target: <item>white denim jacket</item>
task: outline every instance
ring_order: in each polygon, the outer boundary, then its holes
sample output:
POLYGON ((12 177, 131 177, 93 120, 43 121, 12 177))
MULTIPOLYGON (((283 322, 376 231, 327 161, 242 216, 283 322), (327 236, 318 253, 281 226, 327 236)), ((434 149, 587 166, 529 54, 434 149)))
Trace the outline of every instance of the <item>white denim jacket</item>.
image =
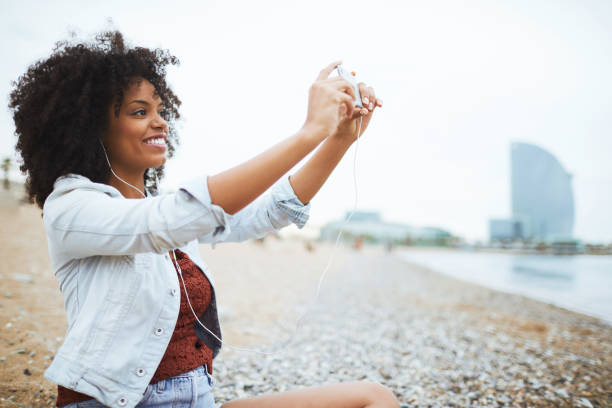
POLYGON ((271 190, 236 214, 230 216, 220 207, 211 203, 206 177, 202 176, 184 184, 177 192, 143 199, 125 199, 115 187, 90 181, 83 176, 71 174, 58 178, 43 208, 43 219, 46 230, 51 263, 63 294, 69 327, 64 341, 45 374, 46 378, 60 385, 89 395, 106 405, 121 408, 134 407, 141 399, 164 354, 173 332, 180 308, 180 287, 176 271, 167 253, 175 247, 186 253, 214 285, 209 269, 200 256, 198 242, 213 243, 228 241, 240 241, 264 235, 294 222, 300 229, 308 219, 310 204, 302 205, 285 176, 271 190))

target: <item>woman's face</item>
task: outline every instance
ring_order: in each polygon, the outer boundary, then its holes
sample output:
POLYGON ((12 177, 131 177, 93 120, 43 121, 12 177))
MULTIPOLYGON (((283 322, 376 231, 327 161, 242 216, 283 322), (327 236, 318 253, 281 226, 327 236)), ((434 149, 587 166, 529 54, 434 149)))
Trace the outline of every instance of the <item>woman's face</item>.
POLYGON ((140 79, 132 84, 124 93, 122 104, 117 115, 115 111, 115 106, 111 106, 109 111, 110 117, 109 128, 104 138, 104 142, 113 170, 128 173, 143 173, 146 169, 158 167, 164 164, 166 160, 168 125, 161 115, 162 107, 160 97, 156 94, 154 86, 148 81, 144 79, 140 79))

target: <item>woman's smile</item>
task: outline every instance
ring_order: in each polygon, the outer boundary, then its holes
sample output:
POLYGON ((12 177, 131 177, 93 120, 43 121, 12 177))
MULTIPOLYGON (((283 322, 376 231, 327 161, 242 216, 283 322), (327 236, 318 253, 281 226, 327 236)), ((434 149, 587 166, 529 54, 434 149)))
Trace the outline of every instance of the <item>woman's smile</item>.
POLYGON ((166 145, 167 135, 164 133, 159 133, 148 137, 143 140, 143 143, 147 145, 157 149, 162 149, 164 152, 166 149, 166 145))

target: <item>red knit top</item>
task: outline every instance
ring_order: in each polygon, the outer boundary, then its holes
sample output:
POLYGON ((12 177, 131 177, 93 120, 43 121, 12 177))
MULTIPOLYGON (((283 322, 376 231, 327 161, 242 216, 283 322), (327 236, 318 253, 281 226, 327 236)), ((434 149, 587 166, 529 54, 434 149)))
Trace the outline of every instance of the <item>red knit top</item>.
MULTIPOLYGON (((192 370, 206 363, 210 374, 212 374, 212 350, 196 337, 194 328, 195 318, 190 308, 179 275, 179 283, 181 287, 181 302, 179 314, 175 328, 165 353, 150 383, 154 383, 192 370)), ((176 259, 180 267, 190 300, 196 315, 201 316, 211 304, 212 289, 209 282, 199 268, 191 260, 188 255, 179 250, 175 250, 176 259)), ((91 399, 92 397, 58 385, 58 395, 56 406, 61 407, 74 402, 80 402, 91 399)))

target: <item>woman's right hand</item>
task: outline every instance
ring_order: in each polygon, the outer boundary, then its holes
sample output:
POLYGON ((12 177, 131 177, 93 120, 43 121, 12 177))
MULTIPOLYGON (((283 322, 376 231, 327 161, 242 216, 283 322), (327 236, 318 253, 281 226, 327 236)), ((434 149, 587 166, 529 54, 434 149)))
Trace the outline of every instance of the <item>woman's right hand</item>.
MULTIPOLYGON (((320 144, 323 140, 336 133, 339 125, 347 116, 352 118, 355 97, 352 83, 340 77, 328 78, 330 74, 341 62, 337 61, 323 69, 310 89, 307 119, 300 131, 253 158, 228 170, 206 178, 211 202, 221 207, 229 214, 234 214, 245 207, 264 192, 320 144)), ((297 175, 297 184, 301 186, 302 198, 307 197, 316 192, 326 177, 325 174, 316 176, 309 170, 300 174, 306 177, 307 189, 303 188, 304 184, 297 175)), ((318 166, 323 156, 325 165, 322 173, 328 172, 335 166, 340 150, 334 147, 334 151, 330 153, 328 148, 309 168, 318 166)), ((323 168, 318 168, 319 174, 323 168)))
POLYGON ((316 80, 310 88, 307 117, 302 129, 306 130, 308 135, 317 139, 317 144, 329 136, 335 133, 340 122, 347 117, 352 117, 356 96, 352 84, 341 76, 329 78, 330 74, 342 61, 335 61, 323 69, 319 74, 316 80))

